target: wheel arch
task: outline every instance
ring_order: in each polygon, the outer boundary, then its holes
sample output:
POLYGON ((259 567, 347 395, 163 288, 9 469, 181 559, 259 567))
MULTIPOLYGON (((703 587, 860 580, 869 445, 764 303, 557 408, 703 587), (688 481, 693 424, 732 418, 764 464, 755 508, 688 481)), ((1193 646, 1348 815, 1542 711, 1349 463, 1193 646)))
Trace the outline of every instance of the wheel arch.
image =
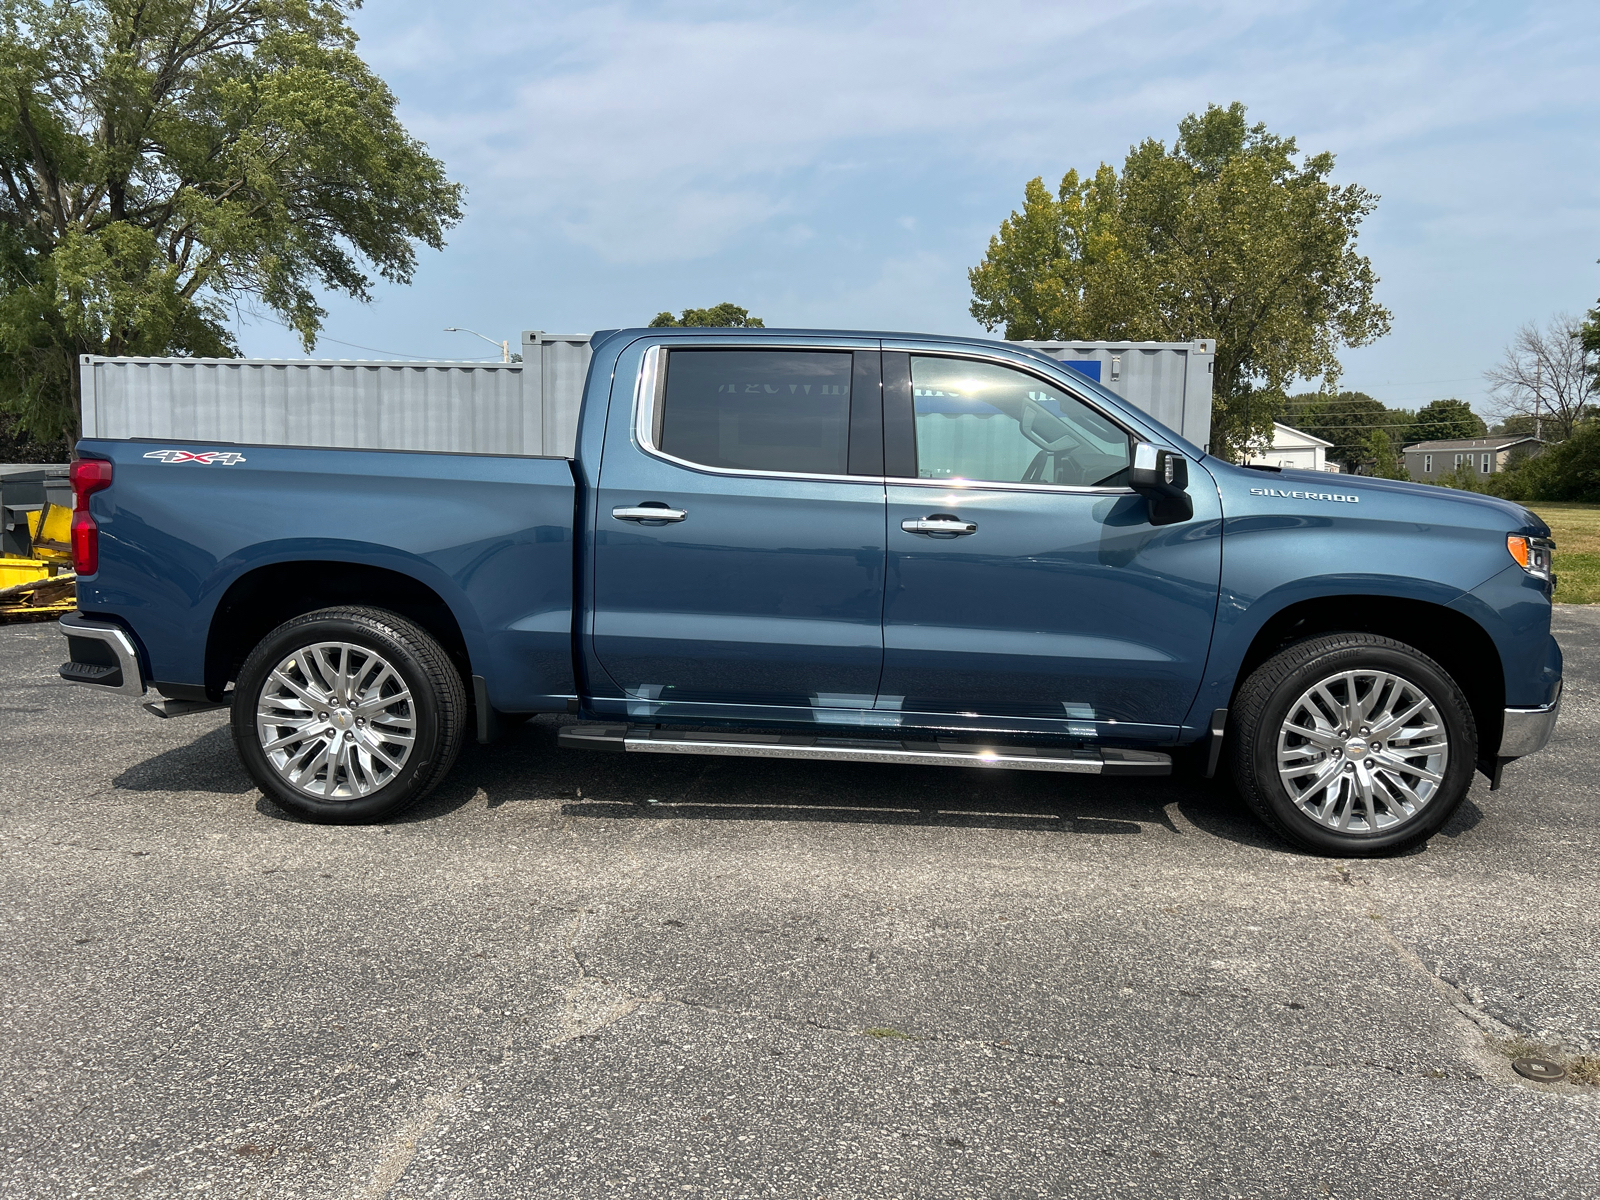
POLYGON ((1437 662, 1461 687, 1472 710, 1480 749, 1498 746, 1504 717, 1505 679, 1499 651, 1489 633, 1469 616, 1438 603, 1383 595, 1340 595, 1305 599, 1286 606, 1263 623, 1249 645, 1235 675, 1229 701, 1230 708, 1241 684, 1256 668, 1287 645, 1317 635, 1338 632, 1363 632, 1389 637, 1412 646, 1437 662))
POLYGON ((386 609, 415 622, 437 640, 466 679, 471 677, 471 654, 458 616, 438 591, 413 576, 390 568, 344 561, 296 560, 276 562, 253 568, 232 581, 213 610, 206 638, 204 681, 207 695, 218 700, 254 646, 273 629, 296 616, 335 605, 361 605, 386 609))

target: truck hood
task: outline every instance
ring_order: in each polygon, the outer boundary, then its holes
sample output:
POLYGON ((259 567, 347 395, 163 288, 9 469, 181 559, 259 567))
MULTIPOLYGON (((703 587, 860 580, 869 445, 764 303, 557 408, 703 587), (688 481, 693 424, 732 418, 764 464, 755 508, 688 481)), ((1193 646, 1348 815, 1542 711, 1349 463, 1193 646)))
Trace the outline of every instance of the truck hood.
POLYGON ((1415 497, 1417 501, 1431 507, 1441 503, 1466 506, 1475 511, 1475 519, 1467 519, 1463 510, 1463 525, 1483 525, 1485 517, 1492 513, 1505 520, 1508 532, 1520 532, 1535 536, 1549 536, 1550 529, 1541 518, 1520 504, 1496 497, 1428 484, 1317 471, 1289 469, 1265 470, 1237 466, 1209 457, 1207 467, 1215 473, 1229 475, 1248 486, 1340 492, 1359 495, 1384 493, 1402 497, 1415 497))

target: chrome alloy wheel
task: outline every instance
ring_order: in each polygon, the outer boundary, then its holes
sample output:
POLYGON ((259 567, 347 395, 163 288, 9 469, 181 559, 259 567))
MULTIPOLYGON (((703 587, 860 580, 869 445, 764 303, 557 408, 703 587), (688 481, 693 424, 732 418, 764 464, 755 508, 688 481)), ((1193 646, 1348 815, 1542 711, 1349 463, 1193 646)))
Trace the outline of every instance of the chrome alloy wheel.
POLYGON ((1353 834, 1381 834, 1415 819, 1440 790, 1449 762, 1448 738, 1436 704, 1417 685, 1399 676, 1379 670, 1353 670, 1332 675, 1308 688, 1291 706, 1277 736, 1278 773, 1294 805, 1309 818, 1330 829, 1353 834))
POLYGON ((258 700, 256 726, 267 762, 286 783, 304 794, 319 799, 349 800, 364 797, 386 785, 401 771, 412 752, 416 734, 416 712, 407 685, 392 665, 369 648, 345 642, 320 642, 300 648, 286 657, 269 673, 258 700))

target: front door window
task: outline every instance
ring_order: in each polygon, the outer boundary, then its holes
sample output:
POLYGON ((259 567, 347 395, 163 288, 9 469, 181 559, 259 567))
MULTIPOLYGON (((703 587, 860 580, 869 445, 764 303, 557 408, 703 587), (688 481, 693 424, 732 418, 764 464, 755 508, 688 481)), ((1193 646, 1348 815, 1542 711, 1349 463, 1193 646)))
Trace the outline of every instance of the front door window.
POLYGON ((911 367, 918 477, 926 479, 1040 484, 1073 487, 1124 486, 1131 459, 1130 438, 1122 429, 1075 398, 1031 376, 999 365, 953 358, 912 355, 911 367))

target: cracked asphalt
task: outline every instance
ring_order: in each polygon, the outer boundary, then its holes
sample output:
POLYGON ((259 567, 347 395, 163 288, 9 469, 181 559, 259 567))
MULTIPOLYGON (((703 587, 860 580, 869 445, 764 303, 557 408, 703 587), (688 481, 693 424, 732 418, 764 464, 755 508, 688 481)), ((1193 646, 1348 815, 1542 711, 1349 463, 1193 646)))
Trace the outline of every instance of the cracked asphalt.
POLYGON ((1593 1197, 1600 1194, 1600 1087, 1528 1083, 1511 1072, 1505 1042, 1536 1043, 1567 1063, 1600 1053, 1600 792, 1594 773, 1600 718, 1600 609, 1561 608, 1556 623, 1569 662, 1565 710, 1550 749, 1511 768, 1497 793, 1480 778, 1456 818, 1427 848, 1402 858, 1346 863, 1294 853, 1262 830, 1226 791, 1191 780, 1072 780, 1024 773, 590 754, 556 749, 554 720, 538 720, 492 747, 473 747, 425 806, 386 826, 341 828, 301 825, 261 797, 235 760, 222 713, 158 722, 133 706, 57 682, 62 640, 48 624, 0 628, 0 971, 0 1196, 434 1197, 1593 1197))

